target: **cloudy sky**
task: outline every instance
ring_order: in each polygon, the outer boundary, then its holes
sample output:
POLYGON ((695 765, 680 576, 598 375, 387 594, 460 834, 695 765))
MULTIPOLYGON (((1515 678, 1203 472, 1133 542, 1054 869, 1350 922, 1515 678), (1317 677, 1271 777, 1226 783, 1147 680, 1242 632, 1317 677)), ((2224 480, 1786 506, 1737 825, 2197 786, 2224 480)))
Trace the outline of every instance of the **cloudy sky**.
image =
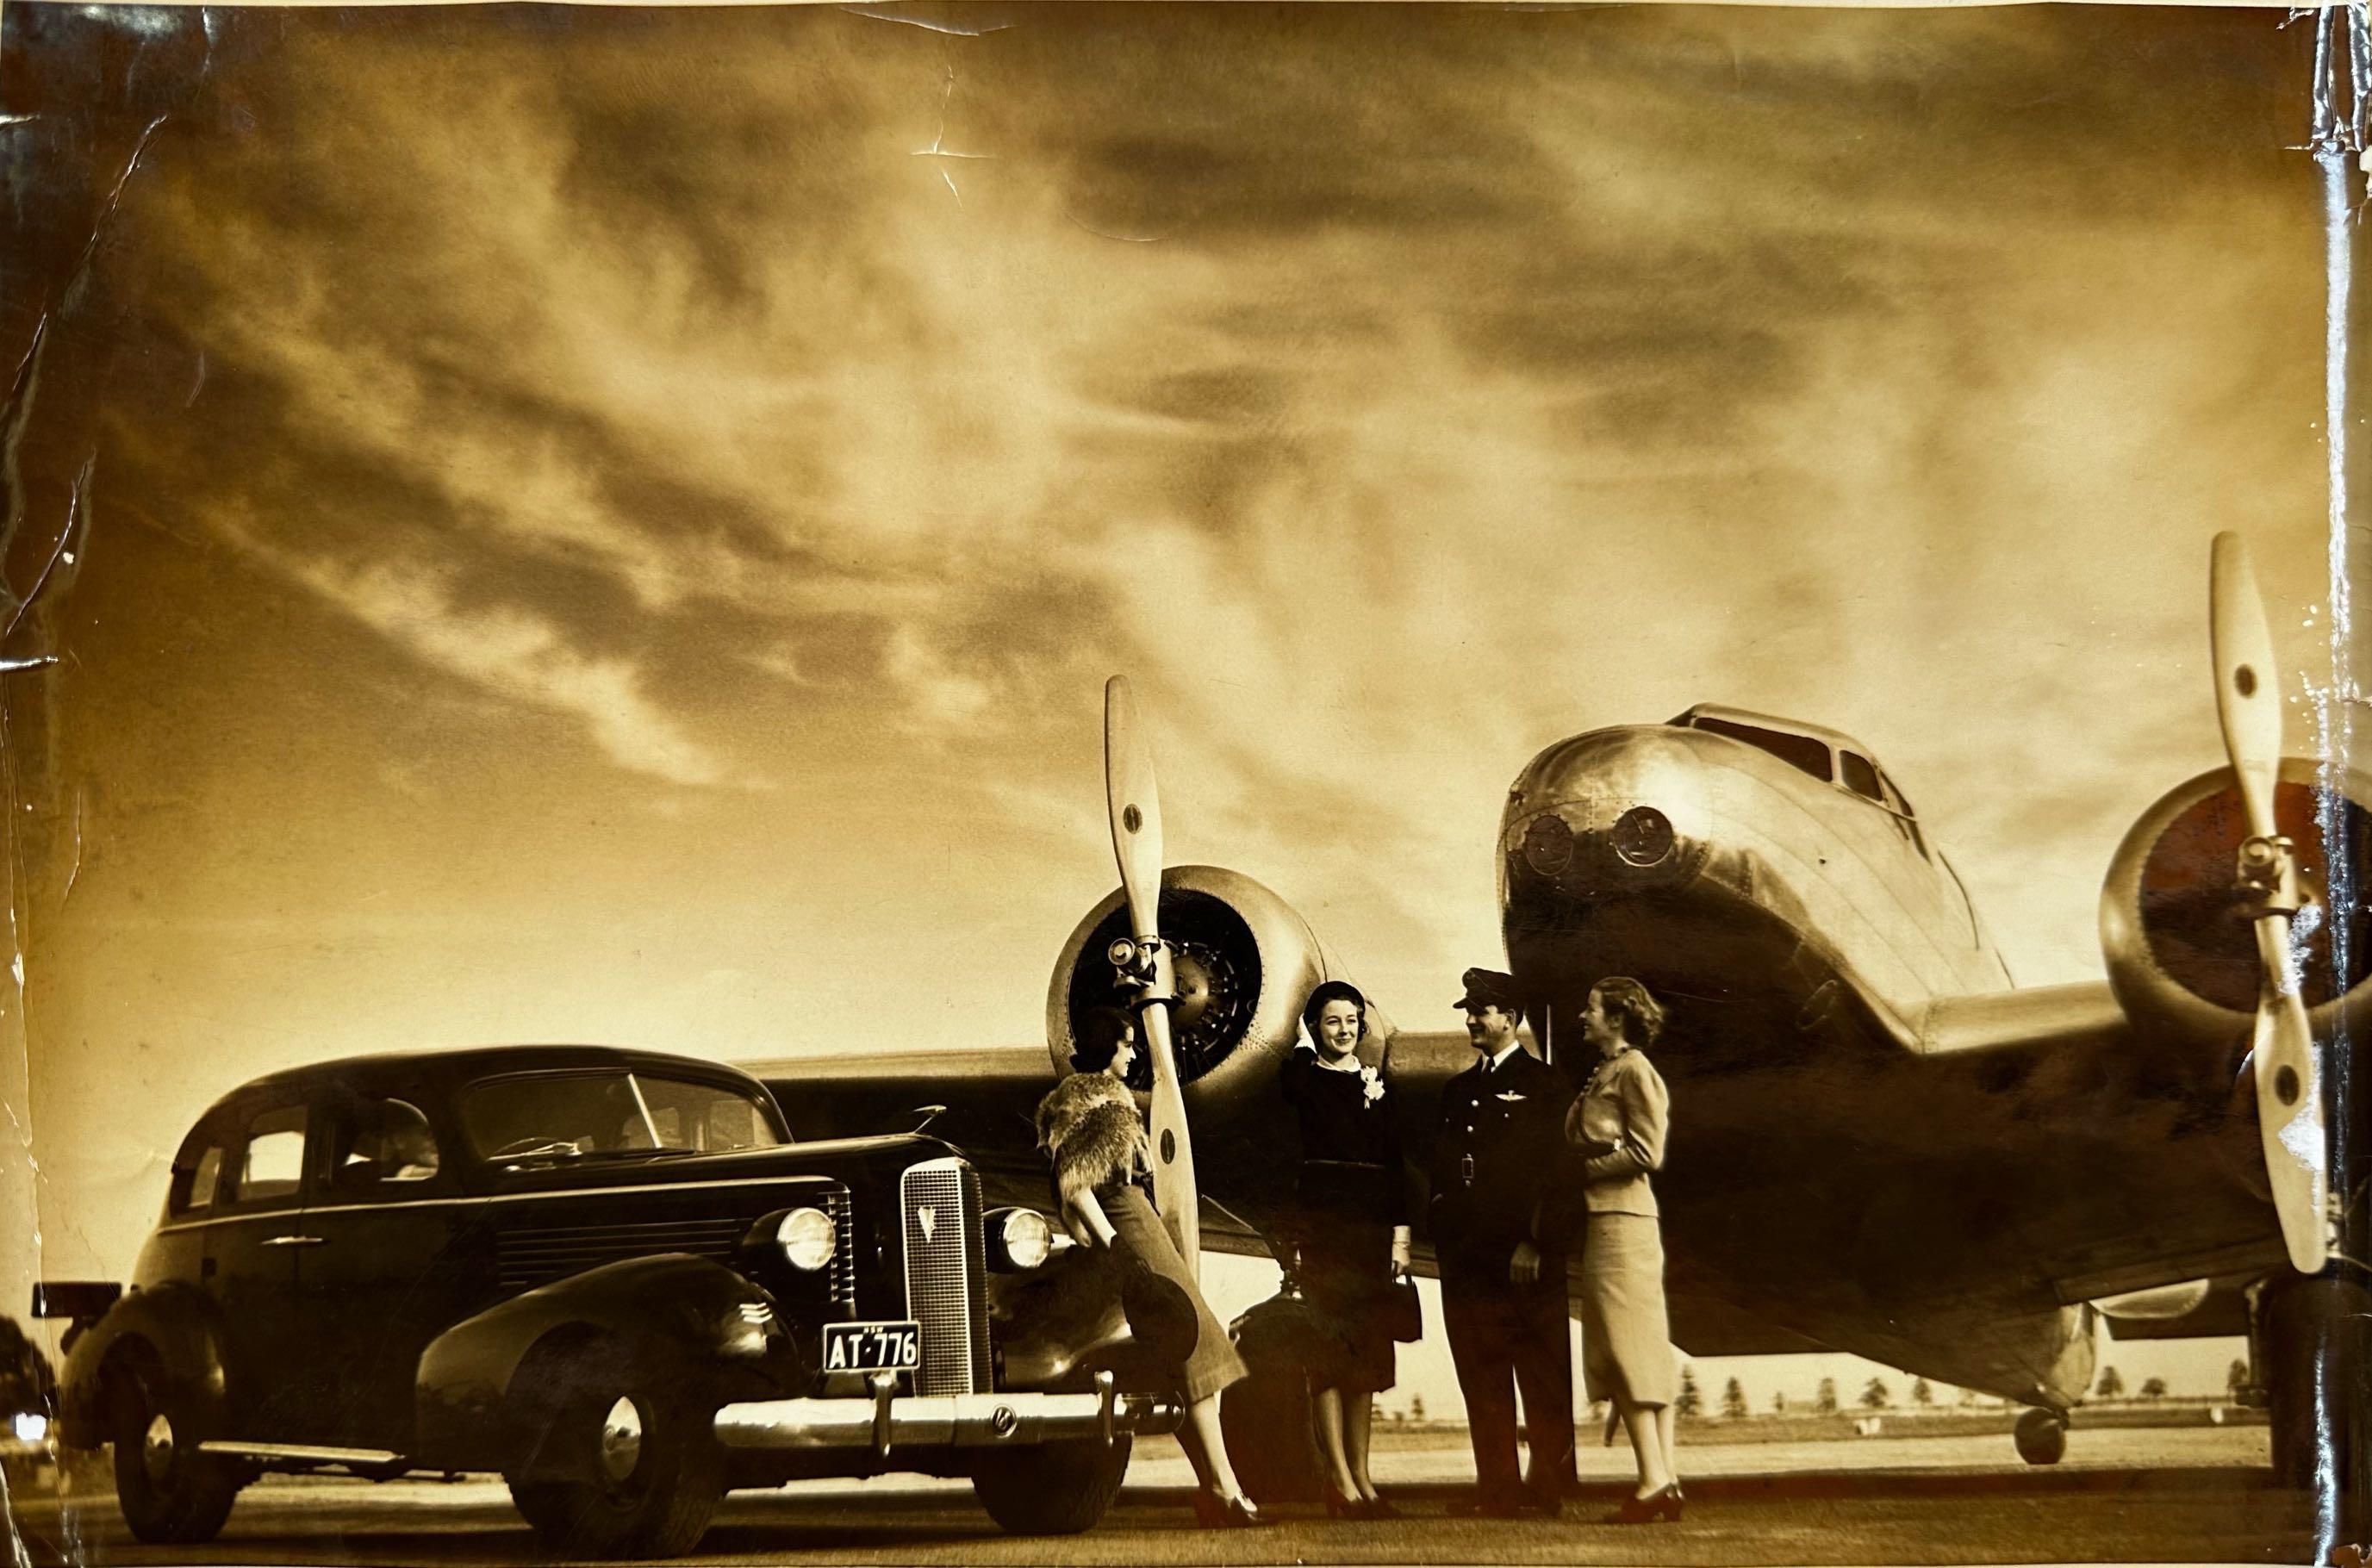
POLYGON ((721 1055, 1032 1040, 1058 943, 1111 878, 1099 801, 1099 684, 1127 670, 1152 718, 1173 858, 1232 864, 1295 901, 1402 1023, 1442 1025, 1458 970, 1498 953, 1490 842, 1508 779, 1560 736, 1716 700, 1818 720, 1862 736, 1912 794, 2028 983, 2097 976, 2094 899, 2117 836, 2157 793, 2215 761, 2203 621, 2207 537, 2248 530, 2296 691, 2324 677, 2320 199, 2305 139, 2309 37, 2273 12, 2038 7, 1938 12, 1285 8, 153 11, 22 5, 5 17, 13 233, 5 305, 17 500, 6 572, 23 597, 71 517, 75 545, 7 647, 63 661, 7 680, 24 845, 17 873, 46 1271, 120 1275, 156 1206, 161 1160, 202 1103, 258 1070, 349 1051, 529 1039, 613 1040, 721 1055))

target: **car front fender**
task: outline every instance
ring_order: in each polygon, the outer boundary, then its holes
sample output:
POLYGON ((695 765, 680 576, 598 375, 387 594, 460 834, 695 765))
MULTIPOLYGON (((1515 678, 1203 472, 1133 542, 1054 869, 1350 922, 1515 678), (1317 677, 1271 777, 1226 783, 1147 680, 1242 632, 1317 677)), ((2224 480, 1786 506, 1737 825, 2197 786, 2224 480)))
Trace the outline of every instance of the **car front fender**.
POLYGON ((1037 1269, 989 1276, 989 1297, 994 1338, 1000 1349, 1001 1388, 1027 1391, 1075 1391, 1092 1388, 1096 1371, 1113 1370, 1125 1388, 1159 1387, 1162 1379, 1130 1332, 1122 1305, 1122 1272, 1109 1256, 1088 1248, 1072 1247, 1057 1253, 1037 1269))
POLYGON ((698 1385, 692 1392, 715 1399, 762 1397, 792 1388, 808 1370, 766 1291, 722 1263, 684 1254, 669 1254, 612 1262, 530 1290, 450 1328, 432 1342, 421 1358, 416 1386, 420 1464, 456 1469, 507 1469, 518 1459, 529 1395, 519 1376, 536 1352, 610 1340, 673 1353, 698 1385))
POLYGON ((59 1442, 68 1447, 94 1447, 109 1439, 107 1378, 134 1361, 156 1379, 157 1391, 177 1396, 203 1430, 222 1431, 227 1400, 221 1311, 216 1301, 192 1284, 168 1283, 122 1296, 88 1331, 76 1337, 59 1384, 59 1442))

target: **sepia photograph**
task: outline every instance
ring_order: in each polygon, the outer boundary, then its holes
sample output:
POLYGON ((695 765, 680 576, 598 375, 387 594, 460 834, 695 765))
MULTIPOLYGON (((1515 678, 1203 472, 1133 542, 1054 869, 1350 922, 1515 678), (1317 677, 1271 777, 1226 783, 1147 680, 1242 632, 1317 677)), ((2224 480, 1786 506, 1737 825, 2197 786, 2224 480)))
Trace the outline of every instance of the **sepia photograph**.
POLYGON ((1214 4, 141 6, 24 0, 1 9, 0 796, 11 958, 0 993, 0 1479, 21 1564, 2297 1562, 2360 1568, 2372 1549, 2372 1119, 2358 1072, 2372 1016, 2372 772, 2364 771, 2365 216, 2372 46, 2364 6, 1214 4))

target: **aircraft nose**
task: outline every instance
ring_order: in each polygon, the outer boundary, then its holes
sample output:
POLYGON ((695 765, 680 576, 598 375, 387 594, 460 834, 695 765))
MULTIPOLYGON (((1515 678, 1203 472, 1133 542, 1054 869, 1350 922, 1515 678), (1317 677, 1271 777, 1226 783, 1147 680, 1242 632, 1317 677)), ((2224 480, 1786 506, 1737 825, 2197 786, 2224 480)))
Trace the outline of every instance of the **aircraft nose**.
POLYGON ((1553 879, 1565 874, 1587 848, 1604 847, 1617 865, 1635 873, 1650 873, 1677 860, 1678 839, 1669 819, 1654 805, 1641 804, 1630 807, 1601 830, 1588 826, 1577 834, 1570 808, 1553 807, 1535 815, 1526 826, 1518 848, 1524 863, 1536 876, 1553 879))
POLYGON ((1511 788, 1502 841, 1511 884, 1579 898, 1677 885, 1693 874, 1702 854, 1686 829, 1691 811, 1683 744, 1675 746, 1661 727, 1638 726, 1577 737, 1541 755, 1511 788))

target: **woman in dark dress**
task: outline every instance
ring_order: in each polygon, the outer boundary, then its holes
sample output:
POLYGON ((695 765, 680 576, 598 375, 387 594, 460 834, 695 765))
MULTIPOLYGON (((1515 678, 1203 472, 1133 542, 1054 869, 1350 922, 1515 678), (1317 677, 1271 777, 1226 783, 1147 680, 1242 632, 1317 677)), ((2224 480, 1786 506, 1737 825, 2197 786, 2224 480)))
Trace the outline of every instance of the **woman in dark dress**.
POLYGON ((1121 1268, 1151 1274, 1192 1313, 1195 1330, 1192 1349, 1169 1371, 1187 1406, 1187 1422, 1176 1434, 1201 1483, 1192 1500, 1198 1519, 1205 1525, 1237 1528, 1265 1523, 1233 1474, 1219 1424, 1218 1394, 1248 1373, 1225 1327, 1215 1318, 1139 1179, 1150 1170, 1143 1116, 1124 1079, 1136 1051, 1134 1022, 1116 1010, 1101 1010, 1082 1031, 1071 1061, 1076 1071, 1041 1099, 1037 1113, 1039 1142, 1052 1162, 1063 1222, 1078 1245, 1101 1250, 1121 1268))
POLYGON ((1358 1517, 1389 1517, 1397 1511, 1378 1497, 1368 1469, 1373 1395, 1393 1385, 1396 1355, 1389 1314, 1396 1278, 1408 1271, 1410 1242, 1406 1179, 1394 1098, 1378 1068, 1362 1064, 1356 1052, 1366 1032, 1365 997, 1345 981, 1327 981, 1314 989, 1302 1016, 1312 1044, 1291 1052, 1279 1069, 1281 1093, 1297 1114, 1301 1132, 1300 1205, 1307 1218, 1295 1277, 1320 1321, 1323 1339, 1309 1372, 1322 1447, 1332 1472, 1329 1512, 1358 1517))

